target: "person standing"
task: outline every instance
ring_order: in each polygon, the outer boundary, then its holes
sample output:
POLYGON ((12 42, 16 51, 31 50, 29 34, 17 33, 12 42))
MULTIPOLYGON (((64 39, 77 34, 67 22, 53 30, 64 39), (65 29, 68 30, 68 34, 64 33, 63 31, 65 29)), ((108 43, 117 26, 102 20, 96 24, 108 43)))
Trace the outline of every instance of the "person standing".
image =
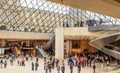
POLYGON ((20 63, 18 59, 17 63, 18 67, 20 63))
POLYGON ((46 62, 46 57, 44 57, 44 62, 46 62))
POLYGON ((61 70, 62 73, 65 73, 65 67, 66 66, 62 65, 61 70))
POLYGON ((60 66, 58 66, 57 69, 58 73, 60 72, 60 66))
POLYGON ((52 69, 51 71, 52 66, 51 63, 48 63, 48 67, 49 73, 51 73, 52 69))
POLYGON ((36 64, 39 60, 39 59, 37 56, 36 60, 36 64))
POLYGON ((10 64, 13 65, 13 61, 14 60, 10 59, 10 64))
POLYGON ((44 66, 45 73, 48 73, 48 65, 47 62, 44 66))
POLYGON ((7 66, 7 61, 5 60, 4 64, 4 68, 8 67, 7 66))
POLYGON ((95 73, 96 65, 94 63, 93 68, 93 73, 95 73))
POLYGON ((77 65, 78 71, 78 73, 80 73, 81 69, 81 65, 79 64, 77 65))
POLYGON ((32 69, 33 71, 34 69, 34 63, 33 62, 31 63, 32 69))
POLYGON ((107 60, 107 66, 109 66, 109 60, 107 60))
POLYGON ((55 59, 53 57, 52 63, 52 67, 54 70, 55 63, 55 59))
POLYGON ((57 58, 55 61, 56 67, 58 67, 59 61, 57 58))
POLYGON ((30 57, 32 62, 33 58, 32 55, 30 57))
POLYGON ((2 70, 2 65, 3 61, 4 60, 0 59, 0 67, 2 70))
POLYGON ((25 60, 23 58, 22 62, 22 66, 25 66, 25 60))
POLYGON ((35 70, 38 70, 38 67, 39 65, 37 61, 35 64, 35 70))
POLYGON ((71 61, 70 63, 70 73, 73 73, 73 65, 74 65, 71 61))

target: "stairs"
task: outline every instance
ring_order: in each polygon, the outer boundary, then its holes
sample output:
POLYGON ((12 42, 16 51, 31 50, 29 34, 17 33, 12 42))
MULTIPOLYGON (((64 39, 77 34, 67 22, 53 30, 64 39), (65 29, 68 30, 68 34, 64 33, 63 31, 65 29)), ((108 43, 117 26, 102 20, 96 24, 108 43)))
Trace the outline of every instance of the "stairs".
MULTIPOLYGON (((120 31, 117 32, 119 33, 115 33, 107 36, 103 36, 92 40, 89 42, 90 45, 96 48, 104 53, 109 55, 118 59, 120 59, 120 52, 118 51, 112 50, 108 48, 110 47, 105 47, 105 46, 110 44, 111 43, 115 41, 120 40, 120 31)), ((106 34, 108 32, 109 34, 110 31, 106 31, 106 34)), ((115 49, 114 47, 113 49, 115 49)))

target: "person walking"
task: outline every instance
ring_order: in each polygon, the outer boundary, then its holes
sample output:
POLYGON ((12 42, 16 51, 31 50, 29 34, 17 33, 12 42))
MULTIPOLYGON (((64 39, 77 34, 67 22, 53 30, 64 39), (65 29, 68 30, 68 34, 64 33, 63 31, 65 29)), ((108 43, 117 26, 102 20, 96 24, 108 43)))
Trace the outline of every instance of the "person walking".
POLYGON ((32 69, 33 71, 34 69, 34 63, 33 62, 31 63, 32 69))

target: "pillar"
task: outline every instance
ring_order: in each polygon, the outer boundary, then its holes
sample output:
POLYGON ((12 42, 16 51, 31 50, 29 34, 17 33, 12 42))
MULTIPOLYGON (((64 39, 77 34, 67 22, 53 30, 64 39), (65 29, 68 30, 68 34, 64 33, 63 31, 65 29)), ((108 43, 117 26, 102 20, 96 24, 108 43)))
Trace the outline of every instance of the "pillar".
POLYGON ((69 43, 69 54, 72 54, 72 40, 70 40, 69 43))
POLYGON ((66 47, 67 57, 70 52, 70 41, 68 39, 66 42, 66 47))
POLYGON ((64 28, 56 28, 55 33, 55 57, 59 59, 64 59, 64 28))

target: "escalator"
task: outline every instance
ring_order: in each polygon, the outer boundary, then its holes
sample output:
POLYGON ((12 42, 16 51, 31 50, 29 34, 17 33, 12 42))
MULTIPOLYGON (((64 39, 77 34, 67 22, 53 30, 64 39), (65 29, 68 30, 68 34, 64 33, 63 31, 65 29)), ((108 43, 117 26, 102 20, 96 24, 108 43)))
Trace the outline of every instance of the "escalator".
POLYGON ((53 36, 52 37, 48 42, 43 48, 45 49, 43 50, 48 50, 54 48, 55 48, 55 35, 53 36))
POLYGON ((40 56, 48 58, 47 54, 49 53, 50 55, 52 53, 53 56, 55 52, 55 35, 53 36, 52 37, 45 46, 41 47, 43 46, 39 47, 36 47, 38 57, 39 56, 40 56))
MULTIPOLYGON (((120 40, 120 31, 116 32, 118 33, 114 33, 106 36, 99 37, 90 41, 89 44, 94 47, 101 51, 102 52, 109 55, 118 59, 120 59, 120 52, 113 49, 116 49, 112 46, 106 46, 113 42, 120 40)), ((111 31, 105 31, 106 33, 109 32, 113 32, 111 31)))
POLYGON ((48 58, 47 54, 43 49, 42 47, 38 47, 36 48, 37 50, 38 56, 45 57, 43 58, 48 58))

